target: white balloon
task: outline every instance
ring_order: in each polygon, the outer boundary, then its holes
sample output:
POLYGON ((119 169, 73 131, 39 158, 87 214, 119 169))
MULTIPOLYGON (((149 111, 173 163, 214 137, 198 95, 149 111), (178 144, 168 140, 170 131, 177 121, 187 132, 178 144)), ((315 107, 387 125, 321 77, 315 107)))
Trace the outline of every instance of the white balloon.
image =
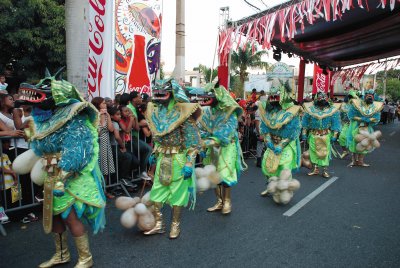
POLYGON ((288 190, 291 191, 295 191, 299 189, 300 187, 300 182, 298 180, 294 179, 293 179, 289 181, 289 185, 288 190))
POLYGON ((134 207, 136 213, 141 216, 146 214, 148 210, 146 206, 142 203, 138 203, 137 205, 136 203, 135 209, 134 207))
POLYGON ((282 191, 280 194, 280 201, 282 204, 286 204, 289 203, 292 197, 292 195, 289 191, 285 190, 286 191, 282 191))
POLYGON ((209 178, 203 177, 202 177, 197 180, 197 188, 199 192, 201 192, 205 191, 209 189, 211 185, 211 182, 207 179, 209 178))
POLYGON ((280 176, 279 176, 281 180, 286 180, 291 178, 292 174, 291 170, 287 169, 285 169, 281 171, 280 176))
POLYGON ((141 203, 145 204, 146 206, 150 205, 150 191, 149 191, 145 194, 144 195, 141 200, 141 203))
POLYGON ((152 229, 155 225, 156 224, 155 221, 154 215, 151 213, 149 212, 143 215, 139 216, 138 223, 138 228, 143 231, 148 231, 152 229))
POLYGON ((289 184, 288 180, 279 180, 277 185, 277 189, 279 189, 281 191, 288 189, 289 185, 289 184))
POLYGON ((269 182, 269 183, 267 187, 269 193, 274 193, 276 192, 277 182, 278 181, 273 181, 269 182))
POLYGON ((212 173, 213 172, 217 171, 216 170, 216 167, 213 165, 206 165, 204 168, 205 171, 207 175, 212 173))
POLYGON ((137 204, 137 199, 129 197, 122 196, 117 198, 116 197, 115 203, 116 207, 121 210, 126 210, 133 207, 137 204))
POLYGON ((32 181, 36 184, 40 186, 42 186, 44 183, 45 178, 47 175, 43 168, 43 164, 41 160, 37 160, 32 169, 30 175, 32 181))
POLYGON ((197 167, 199 168, 195 168, 195 173, 197 178, 199 178, 207 176, 206 171, 205 172, 204 168, 203 168, 197 167))
POLYGON ((122 225, 126 228, 131 228, 136 225, 137 217, 134 208, 128 208, 121 216, 120 221, 122 225))
POLYGON ((13 170, 17 173, 22 175, 27 174, 31 171, 33 167, 39 159, 42 159, 40 157, 36 155, 32 149, 29 150, 17 156, 13 162, 12 167, 13 170))

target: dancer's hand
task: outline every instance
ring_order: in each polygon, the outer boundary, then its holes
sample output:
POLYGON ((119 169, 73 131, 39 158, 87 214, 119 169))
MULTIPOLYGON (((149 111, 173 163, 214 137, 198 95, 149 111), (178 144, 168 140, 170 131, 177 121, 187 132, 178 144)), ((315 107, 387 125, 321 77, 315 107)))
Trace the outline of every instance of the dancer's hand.
POLYGON ((151 154, 148 160, 149 165, 155 165, 157 161, 157 159, 155 155, 156 154, 151 154))
POLYGON ((186 163, 181 172, 181 173, 183 176, 185 180, 190 178, 192 177, 193 169, 192 164, 190 163, 186 163))
POLYGON ((199 154, 199 155, 202 159, 206 158, 207 154, 206 155, 206 151, 201 151, 199 154))
POLYGON ((278 155, 282 153, 282 147, 280 146, 276 146, 273 151, 274 153, 274 154, 278 155))

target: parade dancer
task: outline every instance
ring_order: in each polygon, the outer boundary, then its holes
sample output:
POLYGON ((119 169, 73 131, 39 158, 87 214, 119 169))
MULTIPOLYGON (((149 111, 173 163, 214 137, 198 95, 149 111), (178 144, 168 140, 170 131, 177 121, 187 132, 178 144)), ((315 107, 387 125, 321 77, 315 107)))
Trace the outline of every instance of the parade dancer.
POLYGON ((378 131, 374 133, 373 127, 379 123, 382 109, 383 109, 383 102, 374 101, 375 99, 374 90, 368 90, 364 92, 364 97, 360 99, 352 99, 350 102, 350 108, 348 114, 350 121, 350 123, 347 135, 347 144, 352 154, 352 160, 349 166, 356 166, 367 167, 371 165, 364 163, 364 156, 375 148, 381 146, 377 140, 377 138, 382 134, 378 131))
POLYGON ((164 203, 168 203, 172 207, 173 215, 169 238, 174 239, 180 235, 180 220, 181 208, 188 205, 190 198, 193 206, 195 199, 195 181, 193 169, 196 156, 200 148, 200 135, 196 123, 197 119, 201 116, 201 109, 199 105, 190 103, 182 88, 173 80, 169 80, 157 86, 153 91, 153 102, 148 104, 145 115, 152 133, 155 145, 150 163, 156 163, 156 168, 154 180, 149 199, 154 202, 154 213, 156 224, 153 229, 144 233, 146 235, 156 234, 165 232, 162 218, 161 209, 164 203))
POLYGON ((304 103, 303 107, 305 112, 302 122, 303 131, 302 134, 302 140, 306 140, 308 135, 308 139, 311 163, 314 165, 313 171, 307 174, 310 176, 315 175, 319 175, 319 168, 323 167, 322 177, 329 178, 328 168, 331 155, 331 144, 337 140, 338 133, 341 129, 340 114, 339 110, 341 104, 331 103, 326 93, 322 92, 318 92, 316 95, 313 103, 304 103))
POLYGON ((344 101, 345 102, 341 104, 340 111, 341 122, 342 126, 338 140, 338 142, 342 148, 343 152, 340 156, 342 159, 347 156, 349 152, 347 144, 347 132, 349 127, 350 121, 348 117, 348 113, 351 105, 350 100, 354 98, 358 98, 356 94, 355 90, 350 90, 344 101))
POLYGON ((221 211, 222 214, 230 214, 232 209, 231 196, 231 187, 237 184, 240 174, 243 169, 242 154, 238 136, 238 117, 244 112, 225 88, 217 83, 214 88, 209 84, 205 91, 205 101, 200 101, 203 110, 203 114, 199 123, 203 147, 202 157, 203 156, 203 165, 214 165, 219 175, 221 183, 218 184, 215 190, 217 201, 215 205, 207 209, 208 212, 221 211))
POLYGON ((56 248, 56 253, 51 259, 39 265, 39 267, 50 267, 70 261, 66 232, 66 226, 70 231, 74 239, 79 258, 75 267, 93 267, 93 259, 89 247, 88 236, 82 221, 89 223, 93 229, 95 234, 105 227, 105 199, 102 187, 102 175, 99 168, 98 159, 99 150, 97 129, 98 121, 98 113, 95 107, 84 100, 74 86, 65 80, 56 80, 57 75, 53 77, 48 76, 35 86, 22 84, 19 92, 20 98, 16 103, 33 106, 34 132, 31 138, 31 149, 15 159, 13 168, 21 173, 28 173, 32 168, 31 177, 37 184, 44 184, 43 223, 45 233, 53 232, 56 248), (34 171, 40 170, 39 175, 34 171))
MULTIPOLYGON (((279 182, 283 170, 287 170, 287 178, 285 178, 288 182, 292 181, 291 171, 300 168, 300 145, 299 138, 301 131, 300 118, 300 114, 301 107, 294 104, 290 96, 290 88, 282 86, 279 89, 273 88, 266 103, 259 105, 260 116, 262 121, 260 129, 261 134, 264 138, 267 147, 262 160, 262 171, 269 183, 268 188, 261 193, 262 197, 270 194, 274 195, 274 200, 278 203, 285 203, 289 202, 293 194, 293 190, 289 192, 290 198, 285 197, 286 191, 283 195, 283 200, 281 200, 281 193, 273 186, 279 182)), ((288 190, 282 188, 283 191, 288 190)))

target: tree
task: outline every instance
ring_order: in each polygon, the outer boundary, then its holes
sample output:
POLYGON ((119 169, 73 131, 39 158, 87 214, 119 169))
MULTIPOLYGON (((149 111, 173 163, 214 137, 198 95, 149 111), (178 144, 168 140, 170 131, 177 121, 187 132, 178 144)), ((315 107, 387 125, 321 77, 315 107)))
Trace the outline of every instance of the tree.
POLYGON ((198 68, 198 69, 204 76, 206 83, 209 83, 213 81, 218 75, 218 70, 216 69, 212 69, 207 67, 207 66, 200 64, 198 68))
POLYGON ((4 68, 6 64, 12 63, 15 71, 14 75, 37 79, 43 76, 46 66, 52 72, 60 67, 65 65, 66 60, 65 55, 65 44, 64 1, 58 0, 0 0, 0 33, 0 46, 3 50, 0 54, 0 68, 4 68))
POLYGON ((239 75, 240 81, 239 92, 237 92, 237 96, 243 96, 244 88, 244 82, 248 79, 248 75, 247 68, 268 68, 269 63, 262 61, 262 57, 269 54, 266 50, 257 51, 254 53, 251 45, 248 45, 243 48, 239 48, 237 52, 232 50, 231 61, 231 68, 235 73, 239 75))
MULTIPOLYGON (((386 90, 386 98, 393 101, 396 101, 400 99, 400 80, 397 78, 389 78, 387 79, 386 90)), ((382 81, 378 81, 377 92, 379 94, 383 94, 383 83, 382 81)))

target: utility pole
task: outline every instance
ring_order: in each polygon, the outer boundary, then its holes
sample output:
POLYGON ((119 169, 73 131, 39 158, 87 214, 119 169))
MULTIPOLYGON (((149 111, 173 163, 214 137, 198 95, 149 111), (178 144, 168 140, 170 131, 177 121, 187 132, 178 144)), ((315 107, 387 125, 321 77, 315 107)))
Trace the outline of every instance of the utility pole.
POLYGON ((185 83, 185 0, 176 0, 176 38, 175 61, 175 68, 173 73, 173 77, 180 83, 185 83))

